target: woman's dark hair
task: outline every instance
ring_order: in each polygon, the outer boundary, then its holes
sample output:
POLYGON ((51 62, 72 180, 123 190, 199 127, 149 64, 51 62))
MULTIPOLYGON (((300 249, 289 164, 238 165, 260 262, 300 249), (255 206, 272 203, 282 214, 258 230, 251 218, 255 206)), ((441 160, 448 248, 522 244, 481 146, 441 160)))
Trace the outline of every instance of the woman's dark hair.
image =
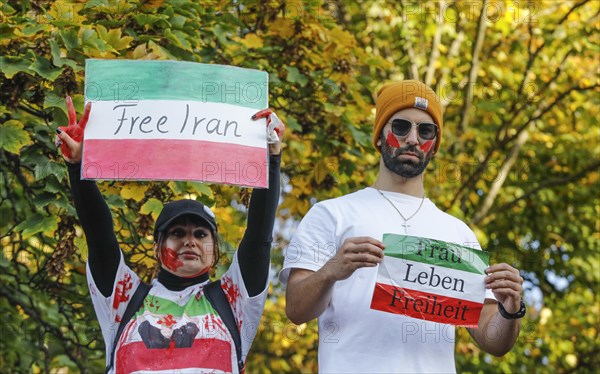
POLYGON ((193 215, 183 215, 172 221, 169 225, 165 231, 159 231, 158 236, 155 240, 159 254, 166 244, 166 242, 168 237, 167 233, 172 226, 180 224, 186 225, 186 224, 190 223, 196 226, 200 226, 209 229, 212 235, 213 243, 213 259, 211 267, 215 267, 218 263, 221 256, 217 234, 204 220, 197 216, 193 215))

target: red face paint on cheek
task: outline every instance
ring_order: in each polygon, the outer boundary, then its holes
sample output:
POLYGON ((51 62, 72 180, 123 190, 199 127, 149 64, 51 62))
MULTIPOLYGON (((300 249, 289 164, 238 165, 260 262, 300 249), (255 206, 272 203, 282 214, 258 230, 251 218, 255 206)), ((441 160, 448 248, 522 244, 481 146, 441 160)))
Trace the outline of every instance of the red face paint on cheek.
POLYGON ((390 130, 388 133, 386 140, 387 145, 391 147, 399 148, 400 146, 400 145, 397 139, 390 130))
POLYGON ((434 143, 433 140, 429 140, 420 146, 421 150, 425 153, 428 153, 432 147, 434 143))
POLYGON ((170 248, 167 248, 163 250, 162 257, 162 264, 168 269, 174 272, 176 272, 178 268, 182 266, 183 262, 179 259, 175 251, 170 248))

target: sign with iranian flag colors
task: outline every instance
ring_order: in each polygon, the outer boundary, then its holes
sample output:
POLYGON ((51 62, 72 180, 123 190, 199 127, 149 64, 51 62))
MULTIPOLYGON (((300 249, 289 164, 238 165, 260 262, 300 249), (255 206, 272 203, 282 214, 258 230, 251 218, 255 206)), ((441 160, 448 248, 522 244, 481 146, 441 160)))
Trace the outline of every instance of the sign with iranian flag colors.
POLYGON ((88 59, 86 65, 85 100, 93 103, 88 123, 85 130, 82 175, 84 179, 151 180, 191 180, 256 187, 268 187, 268 156, 266 136, 266 119, 252 120, 252 115, 268 106, 268 76, 266 72, 228 66, 172 61, 142 60, 110 60, 88 59))
POLYGON ((386 245, 384 259, 379 266, 375 288, 371 305, 371 309, 408 316, 418 319, 447 324, 471 327, 477 327, 485 296, 485 288, 484 284, 485 270, 489 264, 489 253, 452 243, 418 237, 392 234, 384 234, 383 241, 386 245))

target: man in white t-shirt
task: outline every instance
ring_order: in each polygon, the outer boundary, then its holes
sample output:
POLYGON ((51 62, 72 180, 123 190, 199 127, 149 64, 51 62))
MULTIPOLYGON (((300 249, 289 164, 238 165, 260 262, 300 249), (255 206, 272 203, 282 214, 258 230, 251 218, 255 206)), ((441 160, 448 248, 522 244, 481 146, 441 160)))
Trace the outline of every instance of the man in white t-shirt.
MULTIPOLYGON (((316 203, 303 219, 285 252, 284 266, 280 276, 282 282, 287 283, 286 312, 292 322, 299 324, 319 318, 319 370, 324 373, 359 372, 405 372, 414 373, 455 372, 454 352, 455 330, 453 326, 370 309, 378 266, 384 256, 382 238, 384 232, 429 238, 476 248, 480 248, 475 236, 465 223, 441 211, 425 195, 423 172, 441 144, 443 122, 440 101, 432 89, 417 81, 407 80, 386 85, 378 92, 373 143, 381 155, 378 179, 372 186, 338 198, 316 203)), ((489 266, 485 276, 486 297, 477 328, 468 329, 473 338, 485 351, 497 356, 504 355, 512 348, 518 336, 525 307, 521 297, 523 280, 516 269, 504 263, 489 266)))

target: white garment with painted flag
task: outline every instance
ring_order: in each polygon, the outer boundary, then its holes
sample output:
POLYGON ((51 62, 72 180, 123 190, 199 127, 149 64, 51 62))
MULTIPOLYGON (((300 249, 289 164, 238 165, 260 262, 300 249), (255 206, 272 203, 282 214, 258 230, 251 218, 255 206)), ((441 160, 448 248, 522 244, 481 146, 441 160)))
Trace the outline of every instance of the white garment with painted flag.
POLYGON ((266 188, 268 184, 268 157, 266 137, 266 119, 252 120, 252 115, 268 106, 268 76, 266 72, 229 66, 173 61, 123 60, 104 60, 86 59, 86 79, 85 100, 93 104, 84 136, 82 177, 87 179, 150 180, 180 180, 201 181, 266 188))
MULTIPOLYGON (((140 374, 177 373, 238 373, 237 357, 233 339, 222 319, 204 295, 204 287, 208 282, 192 285, 180 291, 170 291, 154 278, 151 288, 142 305, 125 327, 115 350, 115 360, 110 373, 135 373, 140 374)), ((106 348, 106 365, 109 366, 114 339, 122 317, 140 281, 139 277, 124 263, 122 253, 111 296, 105 298, 98 289, 88 267, 87 274, 88 284, 93 304, 102 332, 106 348)), ((244 362, 257 331, 267 295, 268 280, 260 294, 250 297, 244 284, 236 253, 229 268, 221 278, 221 286, 229 302, 240 333, 242 357, 244 362)))
POLYGON ((452 243, 431 239, 406 235, 384 234, 383 239, 386 247, 384 252, 385 256, 379 268, 371 305, 372 309, 403 315, 418 319, 461 326, 477 327, 485 296, 484 278, 486 269, 489 265, 489 253, 452 243))

